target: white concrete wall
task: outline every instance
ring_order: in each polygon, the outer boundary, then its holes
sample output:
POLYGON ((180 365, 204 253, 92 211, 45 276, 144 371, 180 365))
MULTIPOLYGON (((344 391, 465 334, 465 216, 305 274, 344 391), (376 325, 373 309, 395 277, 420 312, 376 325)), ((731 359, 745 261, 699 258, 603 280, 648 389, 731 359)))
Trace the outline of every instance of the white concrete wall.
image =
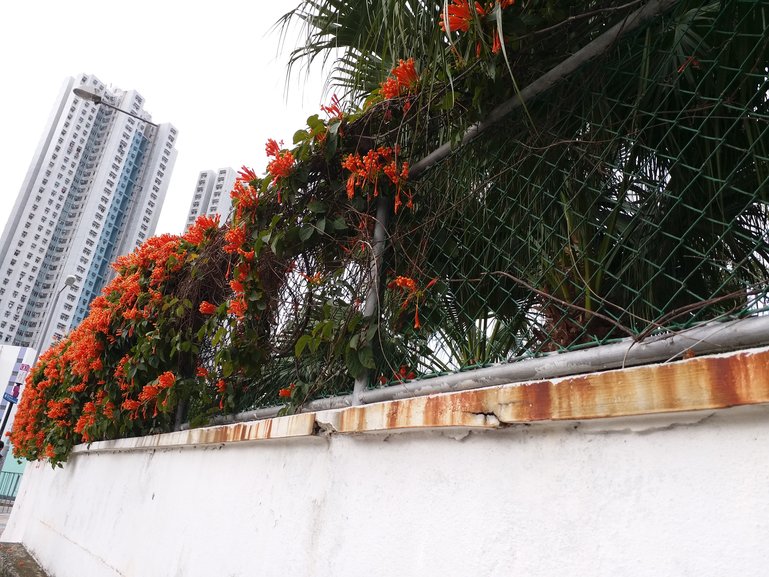
POLYGON ((763 577, 769 574, 769 417, 766 404, 757 406, 664 416, 520 426, 488 431, 410 431, 393 434, 338 435, 128 452, 77 453, 62 470, 38 463, 28 466, 18 500, 2 540, 23 542, 53 577, 252 576, 448 577, 493 576, 630 576, 763 577))

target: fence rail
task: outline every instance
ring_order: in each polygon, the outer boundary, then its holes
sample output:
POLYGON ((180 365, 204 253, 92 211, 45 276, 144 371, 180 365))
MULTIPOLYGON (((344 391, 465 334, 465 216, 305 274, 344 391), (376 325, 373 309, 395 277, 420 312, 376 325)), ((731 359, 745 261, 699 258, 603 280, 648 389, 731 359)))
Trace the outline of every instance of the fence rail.
POLYGON ((8 472, 4 471, 0 473, 0 512, 10 512, 15 501, 22 475, 22 473, 8 472))

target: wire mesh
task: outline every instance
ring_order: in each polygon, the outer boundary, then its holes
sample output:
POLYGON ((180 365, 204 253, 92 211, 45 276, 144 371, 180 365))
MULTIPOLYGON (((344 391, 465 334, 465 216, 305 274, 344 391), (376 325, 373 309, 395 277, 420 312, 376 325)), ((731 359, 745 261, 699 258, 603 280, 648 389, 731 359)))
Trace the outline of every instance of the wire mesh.
MULTIPOLYGON (((627 337, 637 339, 714 320, 730 320, 763 313, 768 306, 769 276, 769 96, 769 5, 735 0, 720 2, 682 2, 646 26, 626 34, 608 50, 407 183, 414 204, 389 218, 380 278, 370 278, 375 201, 356 197, 338 227, 314 227, 319 240, 314 250, 271 264, 280 280, 274 302, 260 319, 269 338, 260 351, 244 350, 243 355, 262 354, 266 360, 259 380, 241 400, 240 410, 275 404, 275 389, 305 386, 298 402, 352 392, 356 377, 372 387, 604 344, 627 337)), ((321 186, 330 176, 319 170, 315 185, 311 178, 304 193, 337 208, 339 191, 321 186)), ((531 55, 525 55, 529 76, 519 79, 522 86, 554 66, 548 61, 533 67, 531 55)))
POLYGON ((659 331, 678 329, 709 320, 724 320, 762 313, 767 303, 767 180, 769 176, 767 129, 769 125, 766 7, 759 2, 711 2, 692 8, 687 4, 628 39, 474 141, 456 151, 412 184, 415 210, 400 212, 390 229, 390 246, 385 258, 380 327, 374 384, 385 384, 429 374, 454 371, 541 354, 597 345, 628 336, 639 339, 659 331), (404 290, 398 278, 413 282, 404 290))

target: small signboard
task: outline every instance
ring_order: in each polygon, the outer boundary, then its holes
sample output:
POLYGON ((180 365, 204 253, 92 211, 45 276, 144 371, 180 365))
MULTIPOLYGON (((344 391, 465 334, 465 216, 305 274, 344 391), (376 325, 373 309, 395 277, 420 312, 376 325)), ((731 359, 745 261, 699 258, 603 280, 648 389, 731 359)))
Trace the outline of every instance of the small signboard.
POLYGON ((12 395, 8 393, 4 393, 3 398, 6 401, 14 404, 18 402, 18 398, 13 396, 12 395))

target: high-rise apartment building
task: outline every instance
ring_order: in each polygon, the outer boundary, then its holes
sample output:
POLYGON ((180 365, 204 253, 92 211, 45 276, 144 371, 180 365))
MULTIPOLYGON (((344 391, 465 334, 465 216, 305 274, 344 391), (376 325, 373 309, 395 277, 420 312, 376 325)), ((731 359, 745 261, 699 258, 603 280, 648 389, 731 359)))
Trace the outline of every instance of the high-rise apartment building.
POLYGON ((109 88, 94 76, 84 75, 65 81, 33 158, 0 241, 0 342, 24 347, 31 346, 41 350, 76 326, 87 314, 89 304, 113 274, 110 265, 117 256, 129 252, 154 233, 177 154, 174 147, 177 131, 171 124, 152 125, 150 115, 143 109, 144 99, 135 91, 109 88), (140 120, 104 105, 87 101, 74 95, 72 90, 79 87, 100 95, 103 101, 138 116, 140 120))
POLYGON ((199 175, 185 228, 185 232, 192 225, 199 216, 204 215, 214 216, 219 213, 222 222, 227 221, 231 208, 231 199, 230 195, 238 174, 231 168, 227 167, 214 171, 202 171, 199 175))

